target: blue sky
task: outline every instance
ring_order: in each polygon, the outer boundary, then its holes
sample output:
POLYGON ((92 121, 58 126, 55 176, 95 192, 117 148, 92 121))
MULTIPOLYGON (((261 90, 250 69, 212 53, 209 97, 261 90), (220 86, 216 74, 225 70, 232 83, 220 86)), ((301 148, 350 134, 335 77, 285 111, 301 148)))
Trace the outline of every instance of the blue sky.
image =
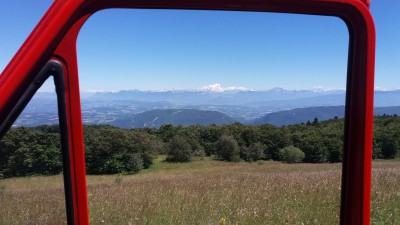
MULTIPOLYGON (((251 89, 270 89, 278 86, 286 89, 345 88, 348 39, 347 29, 342 20, 332 17, 263 13, 160 10, 106 10, 97 13, 90 18, 79 35, 77 47, 81 90, 106 90, 135 89, 148 90, 171 89, 192 89, 211 84, 219 83, 224 86, 239 86, 251 89)), ((370 8, 374 16, 377 30, 376 72, 375 86, 384 89, 400 88, 400 0, 374 0, 370 8)), ((52 2, 47 0, 36 1, 26 0, 1 0, 0 5, 0 69, 1 72, 43 14, 52 2)), ((42 89, 46 91, 54 89, 49 85, 42 89)))

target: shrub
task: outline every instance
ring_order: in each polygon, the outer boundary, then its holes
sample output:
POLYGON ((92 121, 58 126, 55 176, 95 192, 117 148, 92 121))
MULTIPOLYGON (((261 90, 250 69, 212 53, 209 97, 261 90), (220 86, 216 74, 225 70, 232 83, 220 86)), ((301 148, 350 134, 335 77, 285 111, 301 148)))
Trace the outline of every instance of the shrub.
POLYGON ((125 167, 124 163, 119 156, 114 156, 107 159, 106 160, 104 164, 100 169, 99 167, 97 172, 96 170, 97 173, 102 174, 112 174, 125 172, 125 167))
POLYGON ((191 160, 192 154, 191 146, 190 146, 189 142, 182 137, 178 136, 174 136, 170 141, 168 145, 168 154, 167 161, 174 162, 188 162, 191 160))
POLYGON ((222 160, 231 161, 240 161, 239 150, 238 144, 237 142, 232 136, 222 135, 219 139, 216 144, 216 153, 218 158, 222 160))
POLYGON ((197 157, 202 159, 203 158, 207 155, 206 154, 204 150, 205 149, 200 146, 202 148, 197 148, 192 150, 192 156, 197 157))
POLYGON ((293 146, 288 146, 279 150, 279 156, 281 161, 288 163, 297 163, 302 162, 302 161, 305 157, 305 153, 298 148, 293 146))
POLYGON ((240 157, 246 161, 251 162, 259 160, 264 158, 265 156, 264 152, 265 150, 265 145, 259 142, 253 144, 249 147, 243 146, 241 146, 240 151, 240 157))
POLYGON ((143 164, 143 168, 146 169, 150 167, 153 163, 153 156, 151 154, 147 153, 143 153, 142 156, 143 164))
POLYGON ((136 173, 143 169, 143 162, 142 155, 139 153, 130 153, 125 156, 126 162, 126 172, 131 173, 136 173))

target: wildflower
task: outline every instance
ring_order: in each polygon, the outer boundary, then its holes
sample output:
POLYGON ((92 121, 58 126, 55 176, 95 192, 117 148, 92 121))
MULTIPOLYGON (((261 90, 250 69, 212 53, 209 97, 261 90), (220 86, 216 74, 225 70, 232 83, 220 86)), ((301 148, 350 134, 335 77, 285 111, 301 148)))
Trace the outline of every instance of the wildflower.
POLYGON ((226 225, 226 220, 223 216, 220 220, 220 223, 218 224, 222 225, 226 225))

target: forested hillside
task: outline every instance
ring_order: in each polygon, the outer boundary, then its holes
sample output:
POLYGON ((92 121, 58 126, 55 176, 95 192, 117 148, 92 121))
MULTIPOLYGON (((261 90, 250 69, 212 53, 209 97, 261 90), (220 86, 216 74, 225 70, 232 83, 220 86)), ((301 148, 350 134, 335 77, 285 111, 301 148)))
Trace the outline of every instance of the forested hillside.
MULTIPOLYGON (((301 162, 311 163, 340 162, 342 158, 343 119, 336 119, 320 122, 316 119, 312 122, 288 126, 275 126, 268 124, 246 126, 239 123, 228 125, 216 125, 204 126, 194 125, 186 127, 180 126, 164 125, 159 128, 124 129, 106 125, 96 125, 84 126, 84 133, 87 174, 134 173, 151 166, 153 158, 159 155, 167 155, 167 161, 174 162, 184 162, 189 161, 194 157, 213 156, 216 160, 237 161, 277 160, 290 163, 301 162)), ((8 133, 0 142, 0 178, 35 175, 48 175, 61 173, 62 169, 58 126, 41 126, 32 128, 19 127, 11 129, 8 133)), ((373 158, 389 159, 397 157, 399 152, 400 128, 400 116, 386 116, 375 117, 374 144, 373 158)))
POLYGON ((223 113, 215 111, 204 110, 188 109, 157 109, 139 113, 134 115, 134 116, 118 118, 111 123, 111 124, 121 128, 146 128, 144 127, 153 128, 157 128, 165 124, 179 125, 188 126, 194 124, 205 125, 218 124, 220 125, 233 123, 234 119, 223 113))

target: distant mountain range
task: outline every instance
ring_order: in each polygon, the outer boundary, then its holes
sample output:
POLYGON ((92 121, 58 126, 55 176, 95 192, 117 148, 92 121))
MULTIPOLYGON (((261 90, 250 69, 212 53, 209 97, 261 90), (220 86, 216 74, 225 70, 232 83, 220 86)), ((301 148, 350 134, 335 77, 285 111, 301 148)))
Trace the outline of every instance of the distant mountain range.
POLYGON ((341 104, 343 104, 345 91, 341 90, 322 91, 318 90, 287 90, 279 88, 275 88, 270 90, 263 91, 243 90, 245 91, 235 90, 230 90, 217 92, 213 91, 193 90, 148 91, 133 90, 129 90, 114 92, 101 92, 95 93, 86 99, 100 99, 104 101, 111 100, 123 100, 149 102, 168 102, 176 104, 193 105, 247 105, 256 104, 258 105, 273 103, 277 101, 288 101, 296 99, 309 99, 315 97, 334 95, 337 99, 341 99, 341 104))
MULTIPOLYGON (((287 109, 300 108, 318 106, 337 106, 345 104, 345 90, 287 90, 280 88, 274 88, 274 89, 262 91, 246 90, 242 91, 234 90, 223 91, 219 92, 211 91, 192 90, 186 91, 142 91, 136 90, 112 92, 103 92, 95 93, 85 98, 85 100, 118 101, 132 101, 152 103, 159 102, 168 103, 175 106, 179 106, 184 108, 188 106, 196 107, 197 106, 241 106, 254 109, 259 108, 263 110, 262 115, 266 112, 279 111, 287 109)), ((375 91, 375 107, 396 106, 400 105, 400 89, 388 91, 375 91)))
MULTIPOLYGON (((187 125, 192 124, 224 124, 236 121, 246 124, 270 123, 277 125, 291 124, 310 121, 316 117, 321 120, 330 119, 336 116, 343 117, 345 98, 345 90, 331 90, 327 91, 319 90, 286 90, 279 88, 264 91, 258 91, 239 89, 220 91, 201 90, 177 91, 142 91, 136 90, 112 92, 82 93, 82 115, 84 124, 111 124, 122 127, 157 127, 164 123, 187 125)), ((52 124, 57 123, 57 110, 55 93, 37 93, 14 125, 19 126, 34 126, 42 124, 52 124)), ((376 112, 390 114, 400 114, 397 107, 388 106, 400 106, 400 89, 391 91, 375 91, 375 102, 376 112)))

